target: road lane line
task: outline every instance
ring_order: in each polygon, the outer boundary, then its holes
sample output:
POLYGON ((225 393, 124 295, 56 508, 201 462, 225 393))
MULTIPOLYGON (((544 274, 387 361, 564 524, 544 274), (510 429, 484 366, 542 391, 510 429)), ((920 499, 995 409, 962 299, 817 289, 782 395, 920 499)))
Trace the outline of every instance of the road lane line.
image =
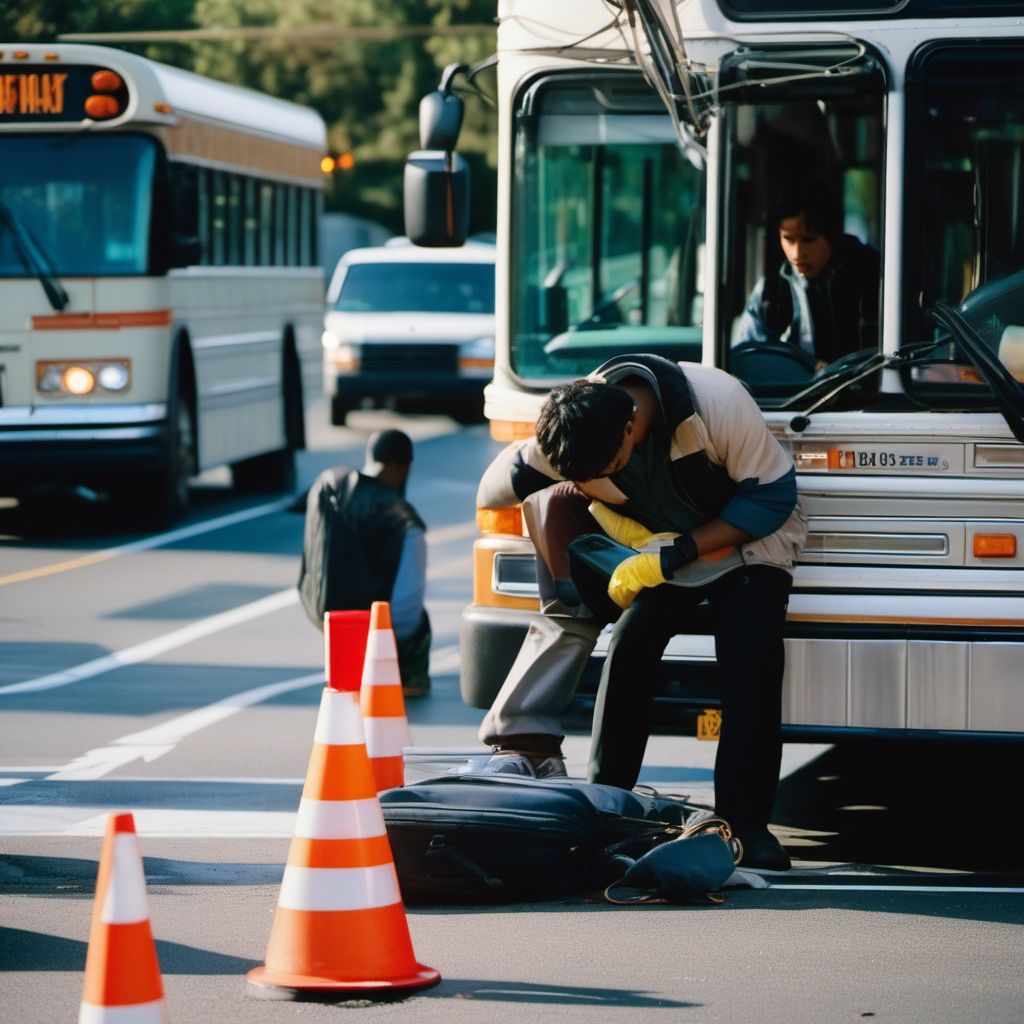
POLYGON ((0 577, 0 586, 23 582, 97 564, 123 555, 151 549, 231 526, 286 509, 295 502, 294 495, 270 503, 145 538, 59 563, 19 572, 0 577))
POLYGON ((184 739, 196 732, 218 723, 244 709, 294 690, 324 683, 324 673, 321 671, 237 693, 206 706, 168 720, 156 726, 115 739, 108 746, 88 751, 48 777, 50 781, 76 781, 97 779, 136 759, 151 762, 169 752, 184 739))
POLYGON ((0 687, 0 696, 53 689, 93 677, 124 666, 148 660, 176 648, 258 617, 278 611, 298 602, 298 591, 293 587, 224 612, 213 615, 137 645, 49 675, 0 687))

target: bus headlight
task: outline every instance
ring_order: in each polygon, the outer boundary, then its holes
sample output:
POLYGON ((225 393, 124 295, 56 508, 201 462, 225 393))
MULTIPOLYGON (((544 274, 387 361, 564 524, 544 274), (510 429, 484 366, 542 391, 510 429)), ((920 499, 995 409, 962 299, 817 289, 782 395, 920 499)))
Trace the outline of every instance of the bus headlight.
POLYGON ((123 392, 128 388, 130 381, 130 359, 115 360, 69 362, 65 361, 41 361, 36 364, 37 389, 40 393, 53 396, 65 395, 84 396, 92 394, 98 390, 111 393, 123 392))

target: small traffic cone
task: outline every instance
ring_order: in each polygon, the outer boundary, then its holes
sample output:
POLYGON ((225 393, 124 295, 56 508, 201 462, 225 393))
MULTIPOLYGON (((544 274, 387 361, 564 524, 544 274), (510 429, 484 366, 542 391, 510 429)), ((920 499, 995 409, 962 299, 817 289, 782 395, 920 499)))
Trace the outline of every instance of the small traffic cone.
POLYGON ((78 1024, 165 1024, 168 1020, 161 977, 149 921, 143 864, 132 813, 109 814, 99 867, 78 1024))
MULTIPOLYGON (((372 996, 394 997, 434 985, 441 979, 437 971, 416 962, 377 791, 366 750, 357 689, 359 680, 350 674, 344 680, 332 677, 338 688, 329 684, 322 695, 312 752, 264 965, 247 974, 249 994, 272 999, 340 1000, 372 996)), ((354 628, 351 620, 329 621, 328 666, 343 629, 354 628)))
POLYGON ((363 671, 360 701, 364 724, 367 751, 378 792, 404 785, 404 767, 403 748, 413 746, 406 714, 395 637, 391 626, 390 609, 388 602, 375 602, 371 605, 368 641, 363 671))

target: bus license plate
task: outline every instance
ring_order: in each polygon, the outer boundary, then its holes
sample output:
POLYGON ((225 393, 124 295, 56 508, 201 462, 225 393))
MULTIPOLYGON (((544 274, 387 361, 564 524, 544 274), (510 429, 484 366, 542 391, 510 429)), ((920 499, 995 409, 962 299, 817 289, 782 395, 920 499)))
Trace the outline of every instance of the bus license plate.
POLYGON ((719 709, 706 709, 697 716, 697 739, 702 740, 718 740, 721 726, 721 713, 719 709))
POLYGON ((922 445, 905 447, 891 447, 880 445, 831 447, 828 451, 827 460, 828 469, 832 471, 850 470, 863 472, 939 474, 958 468, 952 465, 954 454, 939 446, 922 445))

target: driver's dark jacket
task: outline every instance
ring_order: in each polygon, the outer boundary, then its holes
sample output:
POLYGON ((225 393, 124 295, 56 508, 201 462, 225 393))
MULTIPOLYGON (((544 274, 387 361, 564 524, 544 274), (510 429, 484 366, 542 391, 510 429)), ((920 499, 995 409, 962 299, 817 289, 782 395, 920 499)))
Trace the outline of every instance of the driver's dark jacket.
POLYGON ((850 235, 844 235, 837 243, 828 264, 814 280, 804 280, 786 260, 778 271, 759 280, 749 298, 734 345, 750 342, 772 342, 793 344, 816 359, 829 363, 862 348, 877 346, 880 273, 879 252, 850 235))
MULTIPOLYGON (((592 380, 616 384, 637 377, 650 384, 658 398, 663 421, 668 430, 665 472, 692 515, 675 529, 687 531, 695 520, 703 523, 718 516, 752 537, 739 547, 743 563, 772 565, 791 573, 806 538, 806 517, 798 501, 793 462, 770 431, 762 413, 742 383, 722 370, 693 363, 677 364, 656 355, 638 354, 612 358, 588 376, 592 380)), ((496 457, 482 479, 477 494, 477 507, 509 507, 562 479, 546 460, 535 438, 511 444, 496 457)), ((618 475, 577 484, 581 492, 641 522, 618 475)))

